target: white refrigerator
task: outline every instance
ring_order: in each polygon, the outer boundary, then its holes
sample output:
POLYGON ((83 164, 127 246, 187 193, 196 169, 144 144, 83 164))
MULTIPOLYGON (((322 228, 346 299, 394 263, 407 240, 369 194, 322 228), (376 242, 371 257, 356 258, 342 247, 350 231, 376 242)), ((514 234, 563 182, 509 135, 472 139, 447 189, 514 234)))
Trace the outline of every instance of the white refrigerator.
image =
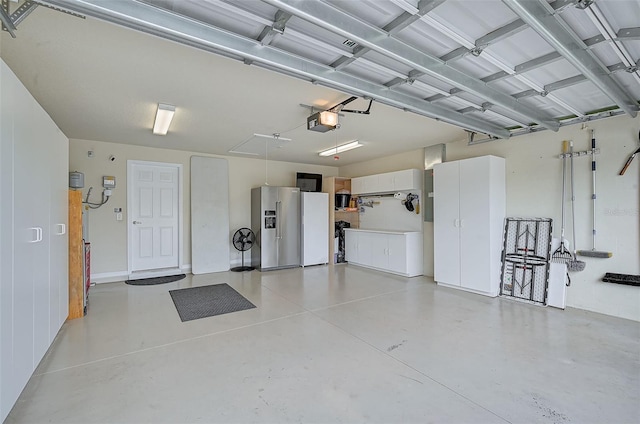
POLYGON ((301 226, 302 266, 307 266, 328 263, 329 221, 329 200, 328 193, 312 192, 303 192, 301 195, 301 226))

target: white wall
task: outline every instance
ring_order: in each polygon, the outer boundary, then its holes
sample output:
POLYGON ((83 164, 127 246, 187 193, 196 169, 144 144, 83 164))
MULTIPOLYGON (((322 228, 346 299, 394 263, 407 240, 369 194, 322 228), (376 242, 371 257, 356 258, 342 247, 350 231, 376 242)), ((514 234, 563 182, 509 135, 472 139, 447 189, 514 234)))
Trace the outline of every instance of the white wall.
MULTIPOLYGON (((402 191, 403 198, 397 199, 393 197, 369 196, 364 195, 360 196, 363 202, 374 202, 373 207, 364 207, 364 212, 359 215, 359 227, 363 229, 378 229, 394 231, 422 231, 422 214, 418 214, 408 211, 402 203, 409 191, 402 191)), ((422 197, 421 191, 413 191, 412 194, 417 194, 422 197)))
MULTIPOLYGON (((91 243, 92 257, 91 271, 92 277, 96 282, 121 281, 127 277, 127 219, 126 189, 127 185, 126 160, 141 160, 183 164, 183 242, 184 248, 183 265, 190 266, 191 257, 190 220, 190 159, 191 155, 208 156, 199 153, 94 141, 71 139, 69 151, 69 170, 83 172, 85 176, 84 198, 90 185, 94 187, 90 201, 99 201, 102 188, 102 175, 115 175, 117 184, 112 196, 107 204, 98 209, 89 211, 89 239, 91 243), (116 221, 115 208, 122 208, 124 217, 122 221, 116 221), (93 159, 88 157, 88 151, 94 151, 93 159), (111 154, 117 159, 112 162, 108 159, 111 154)), ((265 166, 268 165, 268 184, 274 186, 295 186, 295 172, 319 173, 325 176, 338 176, 338 167, 310 165, 271 161, 266 164, 264 160, 238 157, 225 157, 229 161, 230 225, 231 234, 241 227, 250 227, 250 189, 265 184, 265 166)), ((231 247, 230 265, 240 264, 241 258, 240 252, 231 247)))
MULTIPOLYGON (((597 157, 597 250, 613 251, 613 258, 603 259, 579 257, 587 263, 585 272, 571 274, 573 284, 568 289, 567 305, 574 307, 640 321, 640 290, 636 287, 605 283, 600 280, 606 272, 639 275, 640 271, 640 198, 639 189, 640 161, 636 160, 623 176, 617 175, 629 155, 638 147, 638 131, 640 127, 640 118, 633 119, 623 116, 588 123, 589 129, 596 129, 597 146, 602 150, 597 157)), ((554 219, 554 235, 559 237, 561 212, 561 161, 557 158, 561 152, 562 140, 573 140, 576 151, 590 149, 590 133, 579 124, 562 128, 557 133, 546 131, 468 147, 466 140, 447 144, 446 160, 454 160, 490 154, 506 158, 507 174, 507 216, 530 217, 549 217, 554 219)), ((576 232, 578 249, 587 250, 591 248, 591 165, 589 156, 575 158, 576 232)), ((422 164, 422 149, 382 159, 340 168, 340 176, 352 177, 414 167, 422 164)), ((427 261, 434 251, 427 249, 432 241, 432 227, 425 222, 425 275, 434 268, 427 261)))

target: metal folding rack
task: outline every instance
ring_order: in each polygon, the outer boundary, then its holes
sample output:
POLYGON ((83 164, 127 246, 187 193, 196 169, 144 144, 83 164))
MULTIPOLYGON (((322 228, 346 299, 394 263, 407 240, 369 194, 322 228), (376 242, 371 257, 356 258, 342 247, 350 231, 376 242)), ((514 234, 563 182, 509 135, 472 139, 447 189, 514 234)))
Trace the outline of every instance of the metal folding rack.
POLYGON ((549 270, 549 263, 551 248, 552 220, 548 218, 506 218, 503 250, 502 255, 502 263, 500 295, 541 304, 546 304, 549 270))

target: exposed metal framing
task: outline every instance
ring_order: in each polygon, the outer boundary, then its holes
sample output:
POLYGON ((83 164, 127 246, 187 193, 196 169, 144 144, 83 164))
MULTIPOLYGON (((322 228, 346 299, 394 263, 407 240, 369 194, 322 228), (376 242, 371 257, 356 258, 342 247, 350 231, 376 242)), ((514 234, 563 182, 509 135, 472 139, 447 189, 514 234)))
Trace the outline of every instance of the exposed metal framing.
MULTIPOLYGON (((502 70, 481 79, 484 83, 490 83, 513 77, 520 74, 536 69, 563 58, 564 57, 555 51, 514 66, 514 73, 509 73, 502 70)), ((513 95, 518 98, 529 96, 543 95, 556 89, 561 85, 565 87, 583 82, 588 79, 582 75, 578 75, 558 82, 546 85, 543 92, 531 89, 513 95)), ((631 28, 624 28, 618 31, 617 40, 621 41, 630 40, 636 40, 640 39, 640 27, 633 27, 631 28)), ((446 62, 457 60, 470 53, 470 50, 464 47, 460 47, 439 58, 446 62)), ((610 72, 616 72, 622 70, 629 72, 636 72, 640 67, 637 63, 634 67, 625 66, 622 62, 608 67, 610 72)), ((608 40, 603 35, 598 35, 582 40, 588 48, 600 43, 608 40)), ((495 33, 501 34, 507 32, 507 27, 513 24, 514 27, 519 27, 514 23, 522 21, 518 20, 496 30, 476 40, 475 44, 480 47, 481 41, 490 34, 495 33)), ((439 95, 426 99, 430 101, 438 101, 451 96, 456 96, 463 92, 461 89, 450 92, 447 96, 439 95)), ((570 2, 557 0, 549 5, 557 10, 566 7, 570 2)), ((393 80, 387 83, 391 88, 397 86, 403 82, 397 80, 393 80)))
MULTIPOLYGON (((405 11, 399 16, 382 29, 391 35, 399 32, 413 23, 444 2, 444 0, 420 0, 418 7, 417 12, 413 14, 405 11)), ((351 57, 344 57, 340 58, 330 65, 338 70, 342 69, 362 56, 372 49, 364 46, 359 46, 353 51, 354 55, 351 57)))
POLYGON ((555 15, 544 0, 533 1, 523 0, 503 0, 514 12, 584 75, 597 87, 623 110, 632 117, 637 117, 637 102, 631 98, 627 94, 608 74, 608 70, 602 67, 599 61, 595 59, 589 51, 585 49, 577 42, 579 38, 563 24, 558 21, 559 17, 555 15))
POLYGON ((325 2, 298 0, 262 0, 278 9, 271 20, 231 2, 215 1, 216 4, 265 26, 255 41, 143 1, 65 0, 26 0, 10 15, 9 0, 1 0, 0 17, 2 28, 15 37, 16 27, 39 5, 84 18, 84 14, 238 60, 358 96, 450 123, 466 129, 470 132, 488 134, 489 138, 472 144, 549 129, 555 131, 562 126, 624 114, 637 117, 638 103, 611 77, 611 73, 623 71, 630 73, 640 84, 639 61, 635 61, 622 42, 640 39, 640 27, 621 28, 616 34, 595 2, 575 0, 502 0, 519 18, 472 41, 460 34, 458 30, 427 15, 446 0, 420 0, 416 8, 403 0, 392 0, 403 12, 381 29, 325 2), (501 59, 482 51, 487 47, 530 27, 556 50, 510 68, 501 59), (421 19, 462 46, 438 58, 413 47, 393 36, 421 19), (590 81, 618 106, 582 113, 551 94, 556 90, 590 81), (273 41, 284 33, 288 34, 298 42, 313 42, 325 50, 340 54, 340 58, 328 66, 270 46, 273 41), (352 53, 285 27, 293 15, 357 42, 352 53), (582 73, 541 87, 522 74, 564 58, 582 73), (601 34, 581 41, 559 15, 569 5, 584 10, 601 34), (502 70, 480 80, 447 65, 470 54, 483 57, 502 70), (574 114, 556 119, 541 114, 517 100, 533 96, 543 96, 574 114), (393 78, 382 85, 346 72, 345 68, 357 60, 393 78), (591 46, 607 41, 622 61, 606 67, 588 50, 591 46), (414 68, 407 74, 362 57, 372 50, 414 68), (487 85, 507 78, 516 78, 533 88, 510 95, 487 85), (414 85, 425 91, 439 93, 423 99, 394 89, 403 84, 414 85), (477 117, 478 112, 491 114, 520 126, 505 128, 477 117), (446 91, 419 80, 424 75, 432 76, 456 88, 446 91), (459 96, 467 92, 485 100, 480 106, 459 96), (436 104, 446 98, 461 105, 458 110, 436 104), (490 110, 494 106, 502 106, 498 111, 490 110))
POLYGON ((422 99, 389 89, 383 85, 374 83, 334 69, 305 58, 262 44, 256 40, 245 38, 163 9, 139 2, 131 1, 126 2, 93 0, 47 0, 42 3, 68 9, 114 23, 207 50, 216 49, 287 72, 293 73, 300 77, 319 82, 362 97, 369 97, 386 104, 427 116, 464 128, 502 138, 509 137, 509 131, 499 126, 483 120, 463 115, 453 110, 432 104, 422 99))
POLYGON ((375 51, 464 90, 474 94, 506 109, 530 121, 555 131, 559 128, 559 122, 549 116, 545 116, 525 105, 520 103, 514 98, 490 87, 480 80, 449 66, 438 58, 425 53, 395 38, 382 29, 373 26, 326 3, 320 2, 285 0, 264 0, 265 2, 326 29, 339 34, 375 51))
MULTIPOLYGON (((461 47, 440 58, 446 62, 458 60, 471 53, 478 55, 487 47, 492 44, 502 40, 527 28, 527 25, 520 19, 518 19, 492 31, 477 39, 474 43, 475 47, 472 49, 461 47)), ((556 10, 562 9, 572 2, 563 0, 556 0, 549 5, 556 10)))
POLYGON ((38 5, 30 0, 26 0, 23 4, 18 7, 11 15, 11 19, 15 26, 17 27, 32 11, 36 9, 38 5))
MULTIPOLYGON (((548 96, 548 94, 541 85, 536 83, 523 75, 515 75, 515 71, 504 63, 503 59, 484 51, 476 45, 475 50, 471 50, 472 54, 479 56, 502 70, 506 75, 512 75, 517 79, 554 103, 566 110, 579 116, 584 116, 584 113, 560 99, 554 96, 548 96)), ((442 23, 433 18, 426 19, 426 16, 424 20, 437 30, 444 35, 461 44, 466 48, 472 49, 474 45, 463 35, 449 23, 442 23)), ((489 42, 490 39, 498 39, 506 34, 513 33, 519 30, 522 30, 525 24, 516 20, 514 25, 502 27, 502 31, 494 34, 493 37, 487 37, 489 42)))
POLYGON ((9 14, 9 5, 8 0, 2 0, 0 11, 0 20, 2 23, 2 29, 6 31, 10 34, 12 38, 16 38, 15 32, 16 28, 9 14))
POLYGON ((640 76, 631 55, 622 42, 617 37, 617 35, 604 15, 599 8, 596 3, 590 3, 584 10, 594 24, 605 38, 611 42, 610 45, 616 55, 620 58, 634 78, 637 83, 640 84, 640 76))

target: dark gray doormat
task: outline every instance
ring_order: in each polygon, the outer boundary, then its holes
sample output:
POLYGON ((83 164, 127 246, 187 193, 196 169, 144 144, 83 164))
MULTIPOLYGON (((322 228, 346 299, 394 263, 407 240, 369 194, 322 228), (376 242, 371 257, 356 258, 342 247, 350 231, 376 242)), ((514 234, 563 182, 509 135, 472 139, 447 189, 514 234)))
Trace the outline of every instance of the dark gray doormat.
POLYGON ((178 281, 186 277, 187 276, 184 274, 168 276, 148 278, 144 279, 130 280, 125 281, 126 284, 131 285, 154 285, 161 284, 178 281))
POLYGON ((169 291, 182 322, 249 309, 256 308, 253 304, 227 284, 219 284, 181 289, 173 290, 169 291))

